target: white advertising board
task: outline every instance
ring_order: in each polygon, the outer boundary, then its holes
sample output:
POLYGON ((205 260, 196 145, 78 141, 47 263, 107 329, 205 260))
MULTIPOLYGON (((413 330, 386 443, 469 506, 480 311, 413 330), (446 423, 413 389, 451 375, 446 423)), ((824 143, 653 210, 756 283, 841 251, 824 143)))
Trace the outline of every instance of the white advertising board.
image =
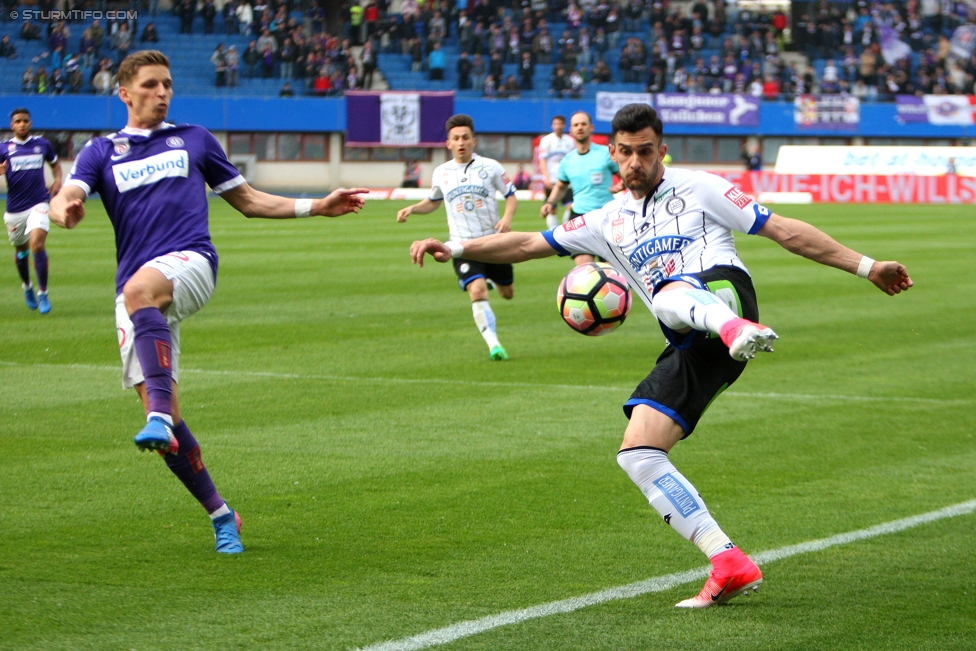
POLYGON ((926 147, 894 146, 890 147, 872 146, 800 146, 788 145, 780 147, 775 168, 776 174, 827 174, 890 175, 911 174, 925 176, 937 176, 947 173, 949 160, 953 159, 956 175, 976 176, 976 147, 926 147))

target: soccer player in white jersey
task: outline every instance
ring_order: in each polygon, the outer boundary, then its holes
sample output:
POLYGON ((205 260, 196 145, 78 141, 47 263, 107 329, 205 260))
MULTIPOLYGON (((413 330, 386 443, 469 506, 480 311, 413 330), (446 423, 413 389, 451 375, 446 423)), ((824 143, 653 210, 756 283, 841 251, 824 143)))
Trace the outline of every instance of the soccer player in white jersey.
POLYGON ((96 191, 100 196, 116 233, 118 267, 117 276, 116 320, 123 366, 123 387, 135 388, 143 402, 148 422, 133 440, 139 449, 159 451, 167 465, 211 516, 218 553, 234 554, 245 551, 239 536, 240 518, 220 496, 201 459, 200 446, 183 420, 177 395, 180 348, 179 323, 202 308, 211 297, 216 282, 218 258, 209 235, 207 186, 247 217, 290 218, 316 215, 335 216, 360 210, 363 190, 337 190, 322 199, 293 199, 267 194, 251 188, 228 160, 218 141, 203 126, 166 124, 165 120, 173 93, 168 59, 160 51, 146 50, 128 56, 118 67, 119 96, 128 109, 127 126, 112 136, 93 138, 78 156, 69 178, 50 204, 51 221, 63 228, 74 228, 85 215, 84 200, 96 191))
MULTIPOLYGON (((448 138, 447 147, 452 153, 453 159, 436 168, 433 174, 430 195, 423 201, 398 211, 397 222, 405 222, 410 214, 430 214, 443 202, 446 208, 451 241, 464 241, 491 234, 509 232, 517 204, 514 187, 501 165, 493 159, 477 156, 474 152, 476 145, 473 121, 468 115, 459 114, 451 117, 446 124, 448 138), (505 197, 504 215, 499 219, 496 191, 505 197)), ((489 359, 497 361, 508 360, 508 354, 497 338, 495 317, 488 300, 488 280, 491 280, 503 298, 512 299, 514 291, 514 274, 511 264, 493 264, 459 258, 453 262, 460 288, 467 292, 470 298, 475 322, 489 349, 489 359)))
MULTIPOLYGON (((563 115, 557 115, 552 120, 551 124, 552 132, 541 139, 539 144, 541 168, 543 175, 543 182, 547 199, 558 180, 561 162, 566 155, 575 149, 576 145, 574 138, 565 133, 566 119, 563 115)), ((561 221, 565 222, 570 215, 570 206, 573 202, 573 192, 570 188, 562 198, 564 212, 561 221)), ((559 225, 560 220, 554 211, 546 216, 547 226, 550 230, 559 225)))
POLYGON ((30 135, 32 123, 28 108, 16 108, 11 113, 11 127, 14 137, 0 144, 0 174, 6 174, 8 193, 4 221, 10 242, 15 248, 15 261, 27 305, 31 310, 38 309, 41 314, 49 314, 51 307, 48 295, 48 279, 49 261, 45 245, 49 226, 49 198, 60 190, 62 179, 62 173, 58 158, 50 142, 43 137, 30 135), (34 264, 38 282, 38 293, 34 291, 30 276, 29 259, 31 252, 34 256, 34 264), (44 173, 45 163, 50 166, 53 176, 53 184, 48 188, 44 173))
POLYGON ((662 167, 667 145, 662 144, 663 125, 653 108, 635 103, 620 109, 612 123, 612 151, 628 193, 603 207, 545 233, 507 233, 465 242, 416 241, 410 250, 414 262, 421 265, 426 252, 442 263, 456 256, 491 262, 517 262, 554 255, 587 252, 602 256, 628 278, 630 285, 657 318, 669 344, 623 408, 629 419, 617 461, 666 522, 681 535, 696 544, 712 563, 712 573, 699 594, 676 605, 683 608, 706 608, 758 587, 762 580, 761 570, 729 539, 709 513, 696 488, 669 462, 668 453, 676 443, 691 434, 710 401, 736 380, 757 350, 770 351, 775 332, 758 323, 758 306, 751 279, 734 246, 732 230, 768 237, 793 253, 865 278, 890 296, 909 289, 913 283, 904 266, 894 261, 875 261, 844 246, 807 223, 774 214, 722 178, 702 172, 662 167))

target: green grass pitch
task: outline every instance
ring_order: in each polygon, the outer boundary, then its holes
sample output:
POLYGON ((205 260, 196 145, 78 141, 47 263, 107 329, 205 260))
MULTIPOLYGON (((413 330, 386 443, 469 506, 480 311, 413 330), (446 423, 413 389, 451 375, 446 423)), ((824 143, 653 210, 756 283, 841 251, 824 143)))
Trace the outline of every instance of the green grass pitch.
MULTIPOLYGON (((143 419, 135 393, 121 391, 113 308, 113 233, 98 201, 76 231, 50 234, 52 314, 27 311, 10 257, 0 270, 0 650, 355 649, 470 620, 703 566, 701 553, 662 523, 614 461, 625 423, 620 406, 653 365, 664 337, 639 301, 625 326, 605 338, 582 338, 560 321, 555 306, 556 285, 571 263, 556 257, 517 266, 515 300, 491 299, 511 362, 492 363, 449 265, 410 266, 407 250, 412 240, 446 234, 443 210, 396 225, 397 202, 372 202, 357 216, 290 221, 245 220, 219 200, 212 204, 211 230, 221 258, 217 292, 207 307, 182 325, 181 403, 221 493, 244 518, 245 555, 217 556, 207 516, 154 454, 139 454, 131 442, 143 419)), ((780 213, 808 220, 867 255, 907 263, 917 287, 892 299, 855 277, 795 257, 763 238, 738 236, 741 255, 755 278, 764 322, 781 334, 776 353, 754 361, 736 385, 713 404, 696 432, 671 454, 732 538, 750 554, 881 524, 976 498, 976 274, 976 213, 972 207, 832 205, 780 208, 780 213)), ((446 650, 912 650, 973 649, 976 638, 976 515, 971 514, 767 564, 760 595, 702 612, 675 611, 672 604, 697 592, 701 582, 492 630, 439 647, 446 650)), ((514 222, 518 230, 539 230, 538 203, 524 203, 514 222)))

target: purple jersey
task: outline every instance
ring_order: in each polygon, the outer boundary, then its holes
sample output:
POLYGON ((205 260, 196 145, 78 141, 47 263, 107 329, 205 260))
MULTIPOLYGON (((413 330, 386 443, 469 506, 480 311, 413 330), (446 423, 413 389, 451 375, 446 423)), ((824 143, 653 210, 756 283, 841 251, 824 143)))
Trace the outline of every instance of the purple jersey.
POLYGON ((44 162, 55 164, 58 159, 50 142, 39 136, 29 136, 25 142, 14 138, 0 143, 0 162, 6 161, 8 165, 6 173, 8 192, 6 212, 13 213, 29 210, 39 203, 49 202, 50 197, 44 174, 44 162))
POLYGON ((217 255, 209 235, 207 184, 218 194, 243 184, 245 180, 227 158, 221 146, 211 133, 201 126, 163 124, 153 131, 128 128, 110 136, 93 138, 78 156, 66 184, 81 187, 87 194, 98 193, 114 226, 116 238, 118 268, 116 278, 118 293, 135 272, 148 261, 171 252, 188 250, 197 251, 209 259, 216 277, 217 255))

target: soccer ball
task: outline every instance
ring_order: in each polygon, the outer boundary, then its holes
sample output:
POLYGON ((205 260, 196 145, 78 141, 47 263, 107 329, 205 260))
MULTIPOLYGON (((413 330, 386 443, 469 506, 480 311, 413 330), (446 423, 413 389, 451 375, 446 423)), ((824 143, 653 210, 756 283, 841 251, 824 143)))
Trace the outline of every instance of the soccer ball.
POLYGON ((603 335, 613 331, 623 323, 631 308, 631 296, 626 279, 609 264, 600 262, 596 262, 574 267, 560 283, 557 294, 557 305, 561 316, 572 329, 584 335, 595 336, 603 335))

